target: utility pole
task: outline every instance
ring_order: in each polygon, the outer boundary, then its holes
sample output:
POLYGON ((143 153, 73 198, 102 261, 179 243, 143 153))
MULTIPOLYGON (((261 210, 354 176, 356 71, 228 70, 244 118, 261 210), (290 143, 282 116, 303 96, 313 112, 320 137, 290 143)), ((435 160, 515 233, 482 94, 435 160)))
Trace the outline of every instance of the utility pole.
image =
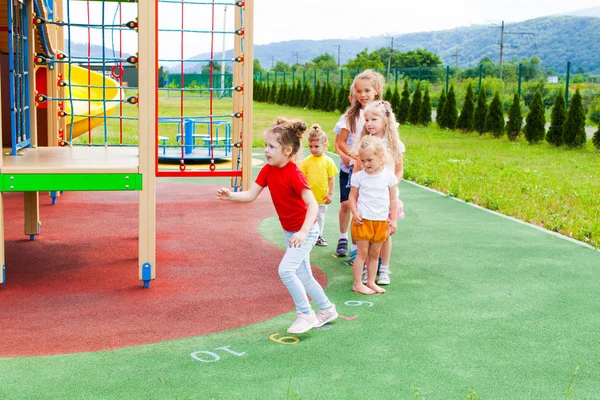
POLYGON ((337 64, 339 69, 340 65, 340 59, 341 45, 332 45, 336 47, 337 47, 338 51, 336 52, 338 53, 337 58, 337 64))
POLYGON ((391 60, 393 53, 393 43, 394 39, 395 38, 391 37, 391 44, 390 51, 388 59, 387 72, 386 80, 389 80, 390 69, 391 65, 391 60))
POLYGON ((456 51, 456 56, 455 69, 455 73, 459 72, 458 71, 459 59, 459 50, 457 46, 456 51))
POLYGON ((504 36, 504 21, 502 21, 501 28, 500 47, 499 69, 499 79, 502 80, 503 64, 503 52, 504 44, 503 40, 504 36))
MULTIPOLYGON (((499 69, 499 77, 502 81, 503 73, 503 56, 505 44, 504 43, 504 34, 508 35, 511 34, 524 36, 527 35, 531 40, 534 48, 538 48, 537 47, 534 40, 536 34, 532 32, 505 32, 504 26, 504 22, 503 20, 500 26, 501 32, 499 45, 500 45, 499 69)), ((497 26, 499 25, 494 24, 497 26)))
POLYGON ((274 56, 271 56, 271 69, 275 68, 274 67, 274 56))
POLYGON ((296 58, 296 64, 299 64, 299 53, 300 52, 296 51, 292 53, 295 54, 296 58))

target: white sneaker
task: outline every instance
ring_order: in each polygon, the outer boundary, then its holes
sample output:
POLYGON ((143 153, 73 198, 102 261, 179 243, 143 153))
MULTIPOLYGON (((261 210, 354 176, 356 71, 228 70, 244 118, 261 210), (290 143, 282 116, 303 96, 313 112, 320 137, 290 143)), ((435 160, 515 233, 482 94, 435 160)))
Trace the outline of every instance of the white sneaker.
POLYGON ((297 318, 292 325, 288 328, 287 332, 290 333, 297 334, 304 333, 317 326, 318 320, 313 310, 311 310, 309 314, 305 314, 299 311, 297 313, 297 318))
POLYGON ((314 327, 320 327, 338 318, 338 314, 336 310, 336 305, 331 305, 333 306, 328 309, 320 309, 316 315, 317 321, 318 319, 318 324, 314 327))
POLYGON ((389 285, 390 283, 390 277, 391 271, 387 268, 385 269, 380 269, 379 273, 379 277, 376 283, 379 285, 389 285))
POLYGON ((365 264, 363 267, 362 276, 362 282, 363 284, 367 284, 368 276, 367 272, 367 268, 365 264))

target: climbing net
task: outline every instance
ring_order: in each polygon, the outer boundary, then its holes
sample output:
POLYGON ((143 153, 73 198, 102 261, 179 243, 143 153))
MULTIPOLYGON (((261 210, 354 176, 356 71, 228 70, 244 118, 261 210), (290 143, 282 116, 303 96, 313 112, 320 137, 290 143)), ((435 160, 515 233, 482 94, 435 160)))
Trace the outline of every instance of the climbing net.
POLYGON ((44 83, 36 85, 36 106, 45 108, 49 102, 57 103, 58 132, 59 144, 64 145, 111 146, 135 146, 137 141, 138 102, 137 91, 137 5, 133 4, 102 1, 96 2, 81 2, 66 0, 61 4, 37 0, 34 4, 35 17, 33 21, 37 37, 35 65, 56 71, 56 90, 46 90, 44 83), (51 27, 59 34, 55 35, 51 27), (125 76, 129 70, 129 79, 125 76))
POLYGON ((242 133, 244 84, 242 80, 245 66, 244 59, 245 34, 244 30, 245 16, 245 1, 159 0, 158 20, 159 64, 164 65, 166 70, 159 85, 158 158, 166 163, 172 163, 174 167, 158 167, 157 176, 230 176, 235 178, 234 186, 239 186, 241 162, 242 133))
POLYGON ((244 77, 251 75, 251 62, 244 63, 246 1, 154 0, 157 8, 157 52, 158 82, 138 81, 138 58, 146 55, 137 53, 138 25, 145 22, 138 20, 136 2, 116 2, 112 0, 83 1, 65 0, 60 10, 50 10, 47 0, 33 0, 36 6, 34 24, 39 40, 36 50, 35 63, 38 68, 56 69, 56 90, 46 90, 43 84, 36 86, 36 106, 45 108, 51 103, 57 104, 58 140, 61 145, 108 146, 137 146, 139 133, 138 85, 156 85, 157 101, 156 141, 156 176, 230 176, 237 188, 240 184, 242 161, 243 114, 244 95, 244 77), (61 33, 53 40, 50 27, 61 33), (207 79, 197 81, 198 73, 207 79))

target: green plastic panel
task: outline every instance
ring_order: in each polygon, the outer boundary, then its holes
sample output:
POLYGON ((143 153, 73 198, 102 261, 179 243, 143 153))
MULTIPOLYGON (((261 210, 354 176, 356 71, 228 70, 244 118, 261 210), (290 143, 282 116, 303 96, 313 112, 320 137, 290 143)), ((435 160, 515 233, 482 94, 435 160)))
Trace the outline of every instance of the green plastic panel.
POLYGON ((121 191, 142 190, 142 174, 3 174, 2 177, 2 192, 54 191, 121 191))

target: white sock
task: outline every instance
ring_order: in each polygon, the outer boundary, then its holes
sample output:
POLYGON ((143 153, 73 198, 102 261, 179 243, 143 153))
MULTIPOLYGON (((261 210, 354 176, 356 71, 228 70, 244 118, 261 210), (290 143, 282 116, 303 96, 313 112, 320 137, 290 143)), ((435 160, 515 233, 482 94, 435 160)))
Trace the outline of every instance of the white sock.
POLYGON ((348 239, 348 235, 346 231, 345 233, 340 233, 340 239, 348 239))
POLYGON ((380 270, 388 270, 389 272, 389 265, 381 265, 380 268, 380 270))
POLYGON ((357 245, 355 244, 351 244, 351 251, 356 250, 357 250, 357 245))

